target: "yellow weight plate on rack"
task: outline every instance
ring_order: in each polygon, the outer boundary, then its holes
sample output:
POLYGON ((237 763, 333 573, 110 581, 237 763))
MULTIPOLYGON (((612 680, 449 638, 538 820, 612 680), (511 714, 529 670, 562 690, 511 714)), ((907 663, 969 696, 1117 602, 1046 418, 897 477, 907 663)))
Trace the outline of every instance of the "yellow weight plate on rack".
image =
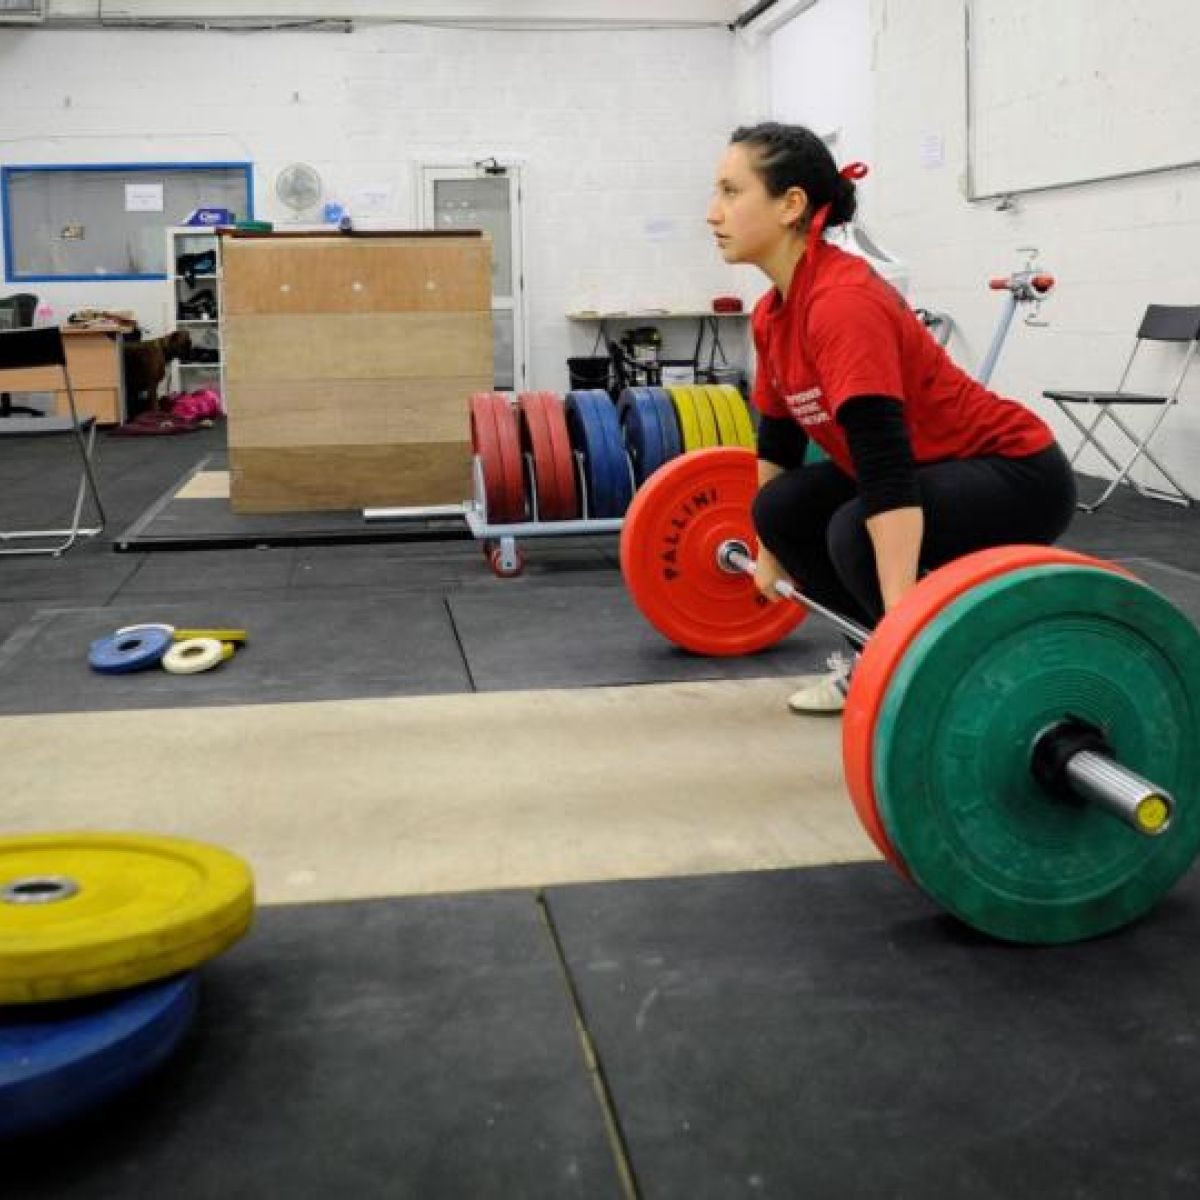
POLYGON ((245 934, 255 911, 253 879, 247 864, 227 850, 189 840, 133 834, 77 832, 0 838, 0 1005, 48 1002, 120 990, 188 970, 220 954, 245 934))
POLYGON ((737 431, 737 439, 736 444, 748 449, 756 449, 756 436, 750 413, 745 400, 737 388, 730 385, 719 385, 714 389, 726 395, 737 431))
POLYGON ((702 434, 695 402, 691 395, 693 388, 678 386, 670 386, 665 389, 670 396, 677 415, 684 453, 702 448, 705 444, 702 440, 702 434))
POLYGON ((738 446, 737 429, 728 400, 720 388, 712 385, 705 385, 702 389, 710 405, 716 421, 719 443, 723 446, 738 446))
POLYGON ((705 448, 716 447, 721 445, 716 418, 704 387, 698 386, 693 386, 686 389, 691 393, 700 426, 701 446, 705 448))

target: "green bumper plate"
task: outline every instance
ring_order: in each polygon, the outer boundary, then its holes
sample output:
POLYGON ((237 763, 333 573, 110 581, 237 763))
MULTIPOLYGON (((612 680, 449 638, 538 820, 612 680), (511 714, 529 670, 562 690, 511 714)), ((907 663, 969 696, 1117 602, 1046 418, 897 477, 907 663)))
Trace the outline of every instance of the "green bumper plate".
POLYGON ((1200 852, 1200 634, 1186 617, 1148 586, 1114 573, 1085 567, 1047 566, 1013 572, 975 588, 933 620, 913 644, 887 688, 873 751, 881 815, 890 836, 920 886, 961 920, 994 936, 1021 943, 1063 943, 1097 936, 1141 917, 1179 879, 1200 852), (1096 807, 1055 800, 1032 778, 1030 752, 1039 733, 1068 714, 1103 728, 1119 762, 1170 792, 1177 803, 1171 826, 1157 838, 1147 838, 1096 807))

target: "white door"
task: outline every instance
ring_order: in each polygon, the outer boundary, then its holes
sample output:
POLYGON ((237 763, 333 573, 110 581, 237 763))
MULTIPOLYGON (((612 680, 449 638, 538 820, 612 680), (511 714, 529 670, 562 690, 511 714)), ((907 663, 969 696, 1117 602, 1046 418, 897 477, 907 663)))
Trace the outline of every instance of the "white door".
POLYGON ((497 390, 520 391, 526 389, 528 352, 524 300, 520 168, 510 165, 497 174, 477 166, 444 166, 424 163, 420 169, 420 222, 422 227, 439 230, 483 229, 492 239, 492 308, 494 335, 494 384, 497 390))

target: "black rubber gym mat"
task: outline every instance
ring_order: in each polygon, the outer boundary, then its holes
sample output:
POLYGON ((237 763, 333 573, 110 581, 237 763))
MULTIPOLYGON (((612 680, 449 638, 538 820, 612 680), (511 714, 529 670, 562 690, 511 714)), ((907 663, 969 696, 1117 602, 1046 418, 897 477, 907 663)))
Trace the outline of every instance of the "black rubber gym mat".
POLYGON ((1106 939, 1064 948, 1021 948, 987 941, 949 918, 882 864, 552 889, 547 899, 614 1102, 642 1195, 660 1200, 730 1197, 970 1197, 974 1200, 1194 1197, 1200 1187, 1200 958, 1200 874, 1193 873, 1145 922, 1106 939))
POLYGON ((448 601, 478 691, 574 686, 618 685, 785 676, 822 669, 830 651, 847 644, 827 623, 810 620, 773 648, 753 656, 722 658, 698 657, 672 646, 642 618, 626 594, 615 567, 605 583, 576 583, 567 589, 521 589, 519 579, 510 588, 485 594, 474 590, 449 596, 448 601))
POLYGON ((198 1022, 176 1056, 137 1092, 61 1132, 1 1150, 4 1195, 135 1200, 210 1200, 214 1197, 482 1197, 611 1198, 620 1194, 605 1125, 574 1027, 568 990, 533 894, 510 893, 484 896, 408 899, 263 909, 248 940, 204 969, 198 1022))
POLYGON ((116 558, 117 562, 134 562, 138 569, 121 587, 110 603, 121 603, 134 600, 142 604, 153 604, 161 597, 205 597, 219 593, 282 590, 288 588, 293 570, 294 550, 286 547, 257 550, 215 550, 175 556, 147 555, 116 558))
POLYGON ((513 590, 526 590, 535 585, 601 581, 620 586, 620 575, 604 546, 612 538, 575 538, 556 541, 552 550, 547 543, 529 554, 523 574, 517 579, 498 579, 487 564, 478 542, 457 542, 310 547, 296 547, 291 586, 296 589, 358 587, 447 592, 467 590, 485 595, 502 595, 513 590))
MULTIPOLYGON (((1178 506, 1132 494, 1122 489, 1096 514, 1077 513, 1061 544, 1067 548, 1111 558, 1136 555, 1200 573, 1200 510, 1178 506)), ((1081 489, 1098 483, 1094 480, 1082 480, 1081 489)))
POLYGON ((1117 559, 1142 580, 1167 597, 1196 623, 1200 624, 1200 574, 1146 558, 1133 557, 1117 559))
POLYGON ((463 517, 442 517, 386 523, 366 522, 362 510, 268 513, 234 513, 229 497, 181 498, 179 493, 205 472, 228 471, 227 455, 220 451, 206 456, 193 464, 127 526, 114 536, 114 548, 119 551, 159 551, 341 543, 468 540, 470 536, 463 517))
POLYGON ((96 549, 81 541, 62 557, 40 556, 5 556, 0 559, 0 596, 5 602, 52 601, 62 604, 104 604, 138 572, 138 562, 119 558, 106 552, 96 553, 96 549))
POLYGON ((165 601, 130 598, 104 608, 43 610, 27 621, 0 646, 0 714, 88 711, 325 700, 470 691, 470 682, 444 601, 439 596, 326 593, 315 592, 297 600, 286 593, 175 597, 165 601), (233 659, 208 673, 175 677, 158 668, 122 675, 101 675, 88 668, 87 655, 92 641, 128 624, 161 621, 180 627, 239 627, 248 631, 248 646, 233 659))

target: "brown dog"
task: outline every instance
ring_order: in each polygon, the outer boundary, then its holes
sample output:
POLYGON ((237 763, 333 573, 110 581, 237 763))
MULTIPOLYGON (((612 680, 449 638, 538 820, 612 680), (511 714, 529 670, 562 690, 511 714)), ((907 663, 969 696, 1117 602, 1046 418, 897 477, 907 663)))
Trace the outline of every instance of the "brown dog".
POLYGON ((150 408, 160 412, 160 389, 167 374, 168 363, 182 358, 191 350, 191 336, 183 331, 175 331, 163 337, 137 342, 125 342, 123 349, 127 419, 131 419, 140 412, 150 408))

